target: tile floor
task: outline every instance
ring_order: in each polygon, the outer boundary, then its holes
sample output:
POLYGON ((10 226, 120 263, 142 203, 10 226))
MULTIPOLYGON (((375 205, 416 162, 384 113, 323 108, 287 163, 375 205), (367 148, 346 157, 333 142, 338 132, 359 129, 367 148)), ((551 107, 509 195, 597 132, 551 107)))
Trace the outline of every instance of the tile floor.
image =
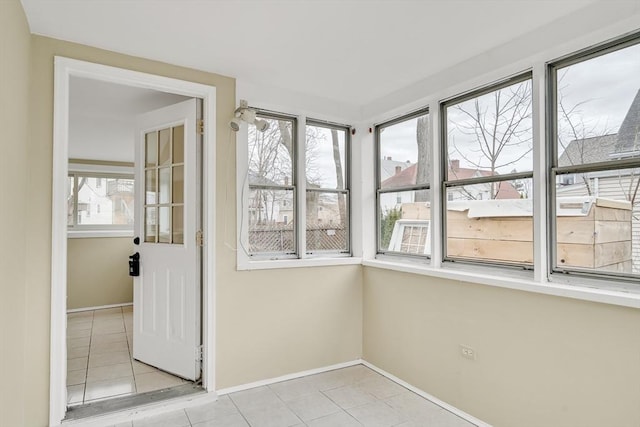
POLYGON ((355 427, 359 426, 384 427, 472 427, 473 425, 360 364, 350 367, 221 396, 216 402, 121 424, 115 427, 140 427, 144 426, 165 427, 286 427, 298 426, 321 427, 355 427))
POLYGON ((67 314, 67 377, 68 405, 72 406, 113 397, 117 397, 156 390, 183 384, 183 380, 161 371, 155 368, 133 360, 132 355, 133 312, 131 306, 124 307, 72 313, 67 314))

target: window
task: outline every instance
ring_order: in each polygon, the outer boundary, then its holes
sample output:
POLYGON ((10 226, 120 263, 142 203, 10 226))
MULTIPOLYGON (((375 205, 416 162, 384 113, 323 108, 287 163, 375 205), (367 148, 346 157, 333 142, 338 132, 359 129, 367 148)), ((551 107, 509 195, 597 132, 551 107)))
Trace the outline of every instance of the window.
POLYGON ((248 172, 249 190, 249 246, 248 250, 251 255, 281 254, 287 256, 295 256, 297 252, 296 223, 296 181, 295 156, 297 143, 296 120, 290 117, 261 114, 258 116, 269 123, 268 129, 264 132, 257 131, 254 126, 249 126, 248 148, 249 152, 249 168, 248 172))
POLYGON ((444 199, 443 220, 444 229, 443 248, 444 260, 451 260, 533 266, 533 215, 532 197, 533 155, 531 76, 528 74, 442 103, 442 139, 444 156, 442 168, 444 199))
POLYGON ((551 215, 550 234, 550 263, 554 272, 608 276, 638 277, 640 273, 640 170, 640 41, 636 36, 574 55, 550 65, 549 70, 551 94, 550 135, 551 165, 549 179, 551 215))
POLYGON ((248 204, 243 211, 248 212, 249 234, 248 255, 257 259, 273 259, 304 258, 317 255, 350 255, 350 245, 349 210, 350 206, 349 188, 349 159, 350 127, 311 120, 300 121, 295 117, 260 111, 256 115, 270 124, 265 132, 256 131, 255 126, 248 126, 248 204), (298 137, 298 126, 303 126, 305 137, 301 142, 298 137), (304 158, 304 166, 298 165, 299 158, 304 158), (305 200, 299 200, 299 191, 303 196, 305 200))
POLYGON ((328 125, 307 120, 305 136, 306 186, 306 249, 309 254, 328 252, 349 253, 350 240, 349 235, 349 179, 347 155, 349 144, 349 129, 343 126, 328 125))
POLYGON ((432 147, 428 111, 422 110, 376 126, 376 141, 378 161, 377 174, 377 187, 378 253, 383 253, 423 256, 430 254, 430 248, 425 247, 431 242, 428 238, 429 228, 422 225, 407 226, 406 220, 414 221, 423 221, 431 219, 429 196, 431 168, 431 153, 432 147), (406 230, 412 231, 408 245, 404 234, 406 230), (417 233, 413 233, 415 226, 425 229, 417 233), (396 222, 404 220, 396 228, 396 222), (416 238, 419 233, 422 237, 416 238))
POLYGON ((67 222, 70 230, 88 230, 105 229, 132 230, 134 222, 134 181, 132 176, 114 176, 77 173, 71 173, 68 178, 68 209, 67 222))

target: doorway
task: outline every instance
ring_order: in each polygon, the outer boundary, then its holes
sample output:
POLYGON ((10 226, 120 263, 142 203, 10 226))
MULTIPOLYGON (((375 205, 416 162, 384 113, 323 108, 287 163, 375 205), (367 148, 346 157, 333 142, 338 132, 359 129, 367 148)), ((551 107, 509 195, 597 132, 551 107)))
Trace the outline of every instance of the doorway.
MULTIPOLYGON (((116 103, 119 89, 142 100, 137 108, 147 111, 175 104, 187 98, 202 99, 201 110, 204 117, 215 117, 215 89, 207 86, 63 58, 56 57, 55 95, 54 95, 54 191, 53 190, 51 389, 50 424, 58 425, 65 416, 68 401, 78 402, 78 397, 68 399, 67 381, 70 378, 66 364, 90 364, 85 374, 85 382, 82 402, 108 397, 88 394, 89 370, 93 372, 93 381, 100 381, 101 375, 113 376, 118 368, 132 373, 133 390, 150 391, 156 387, 147 380, 135 385, 137 379, 134 369, 137 368, 140 379, 156 376, 156 386, 162 387, 183 384, 183 377, 200 382, 200 372, 204 390, 214 390, 213 360, 213 249, 206 242, 215 242, 214 224, 212 220, 214 206, 213 192, 206 189, 215 188, 215 120, 206 121, 200 137, 205 145, 202 151, 202 210, 197 210, 202 245, 198 245, 198 256, 202 256, 191 270, 202 271, 202 287, 196 286, 197 298, 184 300, 185 292, 176 292, 175 289, 184 289, 184 283, 195 283, 194 278, 185 276, 179 282, 180 287, 162 288, 163 284, 155 280, 144 281, 144 275, 132 278, 137 282, 134 288, 152 290, 147 293, 146 306, 151 308, 139 316, 136 313, 141 306, 139 294, 136 307, 125 301, 114 301, 84 305, 91 310, 75 310, 69 314, 67 312, 67 261, 74 262, 68 252, 67 238, 69 234, 87 232, 96 239, 102 234, 119 233, 130 241, 131 252, 139 249, 143 253, 140 241, 148 246, 161 243, 181 243, 180 240, 196 242, 196 233, 192 226, 183 228, 176 219, 188 213, 187 202, 173 199, 164 204, 149 199, 149 186, 146 177, 151 169, 156 177, 167 170, 159 162, 152 169, 144 158, 137 159, 131 166, 130 159, 118 158, 109 153, 119 153, 120 156, 127 150, 118 149, 116 142, 99 141, 106 132, 97 132, 95 128, 91 140, 98 140, 96 155, 75 155, 77 147, 73 145, 74 132, 74 83, 93 84, 95 87, 102 87, 107 98, 116 103), (115 230, 114 224, 95 224, 97 218, 111 212, 115 218, 115 210, 126 211, 129 209, 119 193, 117 201, 111 200, 112 205, 87 207, 83 202, 81 215, 77 198, 72 213, 77 222, 78 218, 86 220, 70 232, 68 195, 70 171, 87 168, 92 171, 84 174, 93 176, 95 186, 99 181, 105 193, 109 191, 112 196, 119 192, 126 192, 127 186, 115 176, 120 176, 129 163, 129 172, 136 175, 137 195, 135 229, 129 231, 115 230), (160 324, 169 324, 170 331, 157 331, 159 334, 168 337, 170 349, 174 349, 184 337, 185 319, 174 315, 178 311, 175 307, 168 312, 162 313, 154 306, 153 294, 163 294, 169 297, 158 306, 167 306, 166 301, 180 300, 185 313, 197 313, 197 327, 192 328, 192 322, 187 325, 186 330, 194 329, 189 354, 191 366, 196 365, 198 374, 175 372, 174 361, 148 360, 158 342, 145 343, 146 350, 139 352, 132 331, 144 332, 138 339, 141 342, 152 334, 160 324), (87 349, 128 350, 128 363, 132 365, 131 371, 125 369, 127 361, 115 369, 96 366, 104 363, 98 360, 106 358, 95 353, 91 364, 91 355, 67 358, 79 350, 74 350, 69 341, 80 337, 67 338, 67 332, 75 331, 71 335, 87 335, 90 322, 89 341, 103 335, 87 349), (158 241, 166 230, 162 227, 168 223, 174 226, 169 228, 170 242, 158 241), (108 170, 111 165, 122 169, 113 175, 113 179, 107 183, 108 170), (148 236, 155 223, 156 241, 152 242, 148 236), (88 165, 77 168, 83 158, 88 165), (93 214, 93 219, 87 221, 86 214, 93 214), (113 332, 113 334, 95 334, 94 332, 113 332), (133 244, 134 233, 139 245, 133 244), (154 282, 145 288, 141 284, 154 282), (138 359, 149 363, 143 364, 134 359, 138 359), (194 307, 184 305, 190 301, 194 307)), ((169 162, 168 171, 174 189, 188 167, 179 153, 169 162)), ((169 133, 175 134, 181 125, 173 119, 155 130, 157 134, 169 129, 169 133)), ((196 185, 184 185, 185 194, 197 194, 196 185)), ((141 261, 141 265, 149 265, 154 257, 147 247, 146 259, 141 261)), ((138 142, 139 153, 148 150, 149 143, 138 142)), ((195 120, 189 122, 195 136, 195 120)), ((126 268, 127 254, 120 258, 126 268)), ((159 197, 161 184, 157 184, 156 197, 159 197)), ((153 132, 148 127, 143 135, 147 136, 153 132)), ((170 137, 168 149, 172 149, 173 140, 170 137)), ((130 108, 135 102, 125 102, 130 108)), ((181 137, 176 136, 176 148, 181 137)), ((198 206, 191 200, 189 206, 198 206)), ((128 152, 135 153, 133 146, 128 152)), ((94 200, 99 193, 93 192, 94 200)), ((173 277, 178 267, 174 267, 173 277)))

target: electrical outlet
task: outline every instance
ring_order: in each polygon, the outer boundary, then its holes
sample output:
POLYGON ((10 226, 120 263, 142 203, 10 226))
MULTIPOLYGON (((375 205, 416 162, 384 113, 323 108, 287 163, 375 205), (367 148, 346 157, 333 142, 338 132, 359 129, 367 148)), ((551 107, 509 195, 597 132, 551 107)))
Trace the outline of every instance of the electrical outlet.
POLYGON ((474 349, 468 346, 460 344, 460 352, 462 356, 463 357, 471 360, 475 360, 476 358, 476 353, 474 349))

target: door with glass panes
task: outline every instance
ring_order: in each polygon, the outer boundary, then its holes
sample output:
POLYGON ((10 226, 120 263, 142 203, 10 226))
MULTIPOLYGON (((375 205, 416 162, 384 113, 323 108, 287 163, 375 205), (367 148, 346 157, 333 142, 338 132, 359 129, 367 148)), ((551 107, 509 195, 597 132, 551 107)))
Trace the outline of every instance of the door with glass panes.
POLYGON ((198 100, 192 99, 138 116, 138 129, 136 141, 136 235, 139 239, 133 250, 139 252, 139 276, 134 278, 134 315, 133 358, 189 380, 200 378, 200 363, 199 358, 201 318, 200 314, 201 282, 200 272, 201 252, 197 237, 200 221, 200 203, 198 153, 199 138, 197 134, 198 100))

